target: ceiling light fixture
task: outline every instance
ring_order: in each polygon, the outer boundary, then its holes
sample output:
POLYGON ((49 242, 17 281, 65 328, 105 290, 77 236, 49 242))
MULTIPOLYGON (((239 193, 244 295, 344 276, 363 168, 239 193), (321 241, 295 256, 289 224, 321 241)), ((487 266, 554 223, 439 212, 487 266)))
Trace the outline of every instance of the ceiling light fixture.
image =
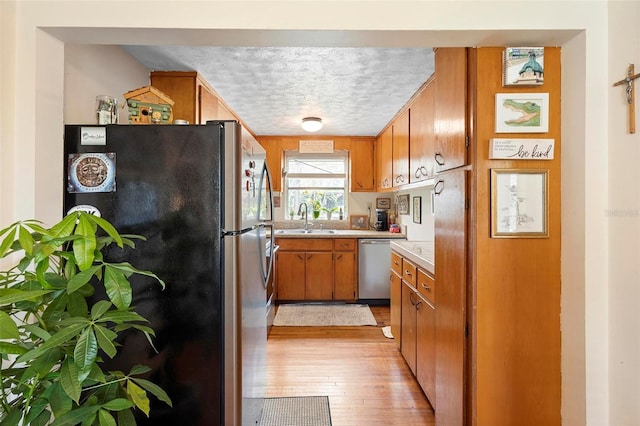
POLYGON ((308 132, 315 132, 321 129, 323 125, 322 122, 321 118, 315 117, 306 117, 302 119, 302 121, 301 125, 304 130, 308 132))

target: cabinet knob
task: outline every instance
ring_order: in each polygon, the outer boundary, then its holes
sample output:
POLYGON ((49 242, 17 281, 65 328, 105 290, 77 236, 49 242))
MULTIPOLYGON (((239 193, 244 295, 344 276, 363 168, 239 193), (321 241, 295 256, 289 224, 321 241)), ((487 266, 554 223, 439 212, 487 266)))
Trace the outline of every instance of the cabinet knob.
POLYGON ((411 272, 409 270, 405 270, 405 274, 409 276, 412 276, 411 272))

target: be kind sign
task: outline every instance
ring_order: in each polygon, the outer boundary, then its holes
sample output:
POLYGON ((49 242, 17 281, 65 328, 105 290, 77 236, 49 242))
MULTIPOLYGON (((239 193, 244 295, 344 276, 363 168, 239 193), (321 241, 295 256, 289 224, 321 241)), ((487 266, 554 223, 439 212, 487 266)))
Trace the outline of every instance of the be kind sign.
POLYGON ((490 140, 489 155, 489 159, 540 160, 552 160, 554 157, 554 139, 520 139, 494 138, 490 140))

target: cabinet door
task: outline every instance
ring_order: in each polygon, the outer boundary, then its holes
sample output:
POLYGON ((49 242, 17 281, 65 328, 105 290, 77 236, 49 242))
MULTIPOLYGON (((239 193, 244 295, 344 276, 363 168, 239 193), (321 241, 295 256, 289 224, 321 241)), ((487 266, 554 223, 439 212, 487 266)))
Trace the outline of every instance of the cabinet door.
POLYGON ((198 124, 197 120, 199 119, 196 109, 197 99, 198 94, 196 90, 197 85, 198 73, 194 72, 154 71, 150 73, 150 81, 151 85, 166 94, 174 101, 173 112, 174 119, 181 119, 189 121, 190 124, 198 124))
POLYGON ((435 120, 434 124, 435 138, 435 150, 434 157, 436 172, 448 170, 467 164, 466 136, 467 132, 466 126, 467 76, 467 48, 438 48, 435 53, 435 120))
POLYGON ((405 185, 409 183, 409 124, 410 112, 408 108, 397 118, 393 125, 393 140, 392 144, 393 154, 393 160, 392 173, 393 177, 392 186, 395 187, 405 185))
MULTIPOLYGON (((280 138, 274 137, 259 137, 258 141, 265 150, 266 152, 266 160, 272 179, 272 190, 275 192, 281 192, 282 174, 282 151, 280 138)), ((285 213, 287 213, 287 209, 285 209, 285 213)))
POLYGON ((393 152, 392 148, 393 144, 393 127, 389 126, 380 136, 377 142, 377 148, 378 177, 378 189, 381 190, 390 189, 392 186, 392 158, 393 152))
POLYGON ((352 301, 356 299, 356 271, 355 252, 344 251, 346 252, 336 252, 334 255, 334 300, 347 300, 352 301))
POLYGON ((390 319, 391 331, 395 342, 398 348, 400 348, 402 339, 401 328, 402 295, 402 285, 400 276, 395 273, 396 272, 390 271, 390 319))
POLYGON ((464 421, 465 349, 466 342, 465 331, 467 322, 466 313, 466 246, 467 212, 465 208, 467 177, 467 172, 463 170, 456 170, 438 175, 434 188, 435 202, 434 246, 435 250, 435 276, 438 283, 436 290, 436 399, 436 425, 462 425, 464 421))
POLYGON ((351 192, 366 192, 375 191, 374 157, 373 140, 352 140, 350 145, 351 192))
POLYGON ((278 300, 305 300, 305 252, 290 252, 278 251, 276 255, 278 273, 276 279, 277 284, 276 291, 278 300))
POLYGON ((401 330, 402 335, 401 348, 401 352, 414 375, 416 374, 416 305, 418 302, 418 297, 412 287, 403 281, 402 284, 402 297, 401 330))
POLYGON ((435 308, 424 299, 420 297, 420 301, 417 307, 417 314, 416 325, 417 331, 416 348, 417 380, 434 409, 436 409, 435 388, 435 349, 436 345, 435 338, 435 308))
POLYGON ((331 300, 333 295, 333 254, 330 252, 306 252, 305 296, 305 300, 331 300))
POLYGON ((199 118, 198 122, 193 124, 205 124, 209 120, 216 120, 218 117, 218 100, 216 96, 203 85, 201 83, 198 88, 199 92, 198 99, 199 111, 198 118, 199 118))
POLYGON ((434 174, 434 146, 435 142, 434 129, 434 103, 435 83, 432 81, 419 95, 411 106, 410 113, 410 133, 409 152, 410 156, 409 165, 409 178, 411 183, 433 178, 434 174))

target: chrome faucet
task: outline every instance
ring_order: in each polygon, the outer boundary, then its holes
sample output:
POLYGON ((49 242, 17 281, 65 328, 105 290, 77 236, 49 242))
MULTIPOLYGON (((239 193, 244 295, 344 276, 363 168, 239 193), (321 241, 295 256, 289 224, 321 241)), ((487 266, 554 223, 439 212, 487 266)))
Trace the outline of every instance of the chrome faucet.
POLYGON ((309 230, 308 215, 308 207, 306 203, 301 203, 299 206, 298 212, 297 213, 298 215, 302 215, 302 209, 304 206, 304 217, 305 221, 304 230, 307 231, 309 230))

